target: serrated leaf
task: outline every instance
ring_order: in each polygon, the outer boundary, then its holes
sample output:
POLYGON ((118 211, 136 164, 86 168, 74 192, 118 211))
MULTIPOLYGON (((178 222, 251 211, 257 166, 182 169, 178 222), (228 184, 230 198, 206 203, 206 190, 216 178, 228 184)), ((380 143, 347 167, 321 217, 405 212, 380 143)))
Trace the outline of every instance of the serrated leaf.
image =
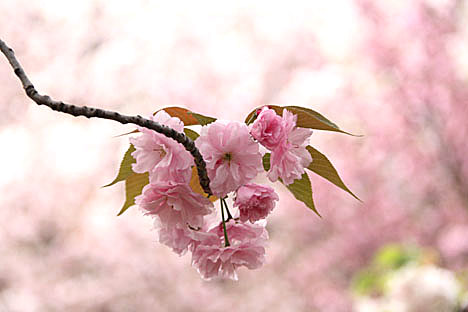
MULTIPOLYGON (((205 197, 207 197, 207 195, 203 190, 200 184, 198 173, 196 166, 193 166, 192 171, 192 175, 191 177, 190 184, 189 184, 193 191, 204 196, 205 197)), ((215 202, 218 198, 213 195, 209 197, 209 199, 211 202, 215 202)))
MULTIPOLYGON (((172 117, 177 117, 183 122, 185 126, 198 125, 206 125, 215 121, 216 121, 216 118, 206 116, 196 113, 192 112, 187 109, 179 107, 167 107, 159 110, 152 114, 154 115, 159 111, 163 110, 167 113, 172 117)), ((115 136, 118 137, 140 132, 137 130, 132 130, 134 131, 115 136)))
POLYGON ((307 149, 312 157, 313 160, 307 168, 312 171, 318 175, 324 178, 343 190, 347 192, 355 198, 360 201, 360 199, 353 193, 351 191, 344 183, 340 177, 338 173, 332 164, 325 155, 320 152, 311 146, 307 146, 307 149))
POLYGON ((124 156, 121 162, 118 174, 114 180, 110 183, 102 187, 107 187, 116 184, 117 182, 124 181, 128 177, 134 173, 132 170, 132 163, 135 163, 135 159, 131 156, 131 153, 135 151, 134 147, 131 143, 129 148, 124 155, 124 156))
MULTIPOLYGON (((291 192, 296 199, 302 202, 309 208, 315 212, 320 218, 321 216, 317 210, 316 211, 315 205, 313 200, 311 183, 307 173, 304 173, 300 179, 295 180, 292 184, 286 185, 287 189, 291 192)), ((263 157, 263 165, 266 172, 270 169, 270 160, 271 154, 267 152, 263 157)), ((283 180, 279 179, 282 184, 284 185, 283 180)))
POLYGON ((127 209, 135 204, 135 197, 141 194, 142 190, 145 185, 149 184, 149 173, 138 174, 134 173, 128 177, 125 181, 125 193, 126 199, 121 209, 118 214, 119 216, 124 213, 127 209))
POLYGON ((195 141, 200 135, 196 132, 188 128, 184 128, 184 132, 187 136, 188 137, 192 140, 195 141))
POLYGON ((320 217, 322 217, 316 209, 313 200, 311 183, 307 173, 304 173, 301 179, 295 180, 292 184, 286 185, 289 191, 293 194, 295 198, 302 202, 308 207, 312 210, 320 217))
POLYGON ((199 122, 197 123, 203 126, 211 123, 217 120, 216 119, 216 118, 206 116, 192 112, 187 113, 191 115, 199 122))
MULTIPOLYGON (((305 107, 293 106, 285 106, 284 108, 289 109, 287 110, 294 111, 301 110, 313 116, 321 122, 320 126, 324 126, 325 123, 326 127, 327 127, 335 129, 339 129, 339 127, 334 123, 329 120, 321 114, 316 111, 313 110, 305 107)), ((307 123, 307 120, 305 120, 305 117, 301 115, 301 121, 300 119, 301 124, 307 123)), ((334 131, 331 129, 321 129, 324 130, 330 130, 334 131)), ((299 115, 298 117, 298 124, 299 122, 299 115)))
MULTIPOLYGON (((331 131, 343 133, 354 136, 358 136, 342 130, 335 124, 319 113, 311 109, 303 107, 295 106, 284 106, 284 107, 273 105, 268 105, 269 108, 274 110, 278 115, 282 116, 283 110, 286 109, 296 115, 297 115, 297 127, 309 128, 313 129, 331 131)), ((256 111, 263 107, 259 107, 254 110, 246 117, 245 122, 248 124, 252 123, 256 118, 255 115, 256 111)))
POLYGON ((199 123, 197 119, 193 116, 189 114, 191 111, 187 109, 179 107, 167 107, 159 110, 154 113, 153 115, 162 110, 163 110, 172 117, 176 117, 180 119, 184 124, 186 126, 194 125, 198 125, 199 123))
POLYGON ((205 125, 215 121, 217 118, 210 117, 195 113, 185 108, 177 107, 166 107, 156 111, 153 115, 162 110, 163 110, 167 113, 172 117, 177 117, 183 122, 185 126, 196 125, 205 125))
MULTIPOLYGON (((196 125, 200 124, 198 120, 198 119, 191 115, 191 111, 187 109, 179 107, 167 107, 159 110, 153 113, 153 115, 162 110, 163 110, 172 117, 176 117, 180 119, 184 124, 185 126, 196 125)), ((136 130, 133 130, 133 131, 119 135, 116 137, 124 136, 130 134, 137 133, 140 131, 136 130)))

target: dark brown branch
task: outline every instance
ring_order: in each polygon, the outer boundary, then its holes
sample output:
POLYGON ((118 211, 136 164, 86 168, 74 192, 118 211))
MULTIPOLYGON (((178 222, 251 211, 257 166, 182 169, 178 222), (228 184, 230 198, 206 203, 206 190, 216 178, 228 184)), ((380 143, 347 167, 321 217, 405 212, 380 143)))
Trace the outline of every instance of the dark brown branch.
POLYGON ((20 80, 27 95, 30 98, 39 105, 45 105, 53 110, 69 114, 75 116, 83 116, 89 118, 93 117, 113 120, 123 124, 130 123, 153 130, 166 136, 173 139, 184 146, 187 151, 189 151, 194 158, 198 173, 201 187, 208 195, 212 194, 209 185, 210 181, 207 175, 206 164, 197 148, 192 140, 183 133, 178 132, 171 128, 140 116, 131 116, 123 115, 117 112, 109 111, 101 109, 84 106, 78 106, 67 104, 63 102, 54 100, 47 95, 43 95, 39 94, 31 82, 20 64, 14 55, 14 51, 10 48, 0 39, 0 50, 5 55, 12 67, 15 73, 20 80))

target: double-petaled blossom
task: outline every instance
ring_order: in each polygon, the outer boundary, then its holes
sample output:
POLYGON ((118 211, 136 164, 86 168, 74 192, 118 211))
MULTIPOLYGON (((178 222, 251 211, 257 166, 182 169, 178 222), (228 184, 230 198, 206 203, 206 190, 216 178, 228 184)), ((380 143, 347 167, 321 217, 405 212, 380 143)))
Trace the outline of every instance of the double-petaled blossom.
POLYGON ((186 254, 184 253, 192 247, 195 242, 196 236, 198 234, 197 229, 192 228, 187 225, 168 226, 164 224, 156 217, 155 224, 155 228, 157 231, 159 242, 169 247, 176 253, 180 255, 186 254))
MULTIPOLYGON (((137 160, 132 166, 133 171, 137 173, 142 173, 149 172, 149 176, 150 182, 161 181, 188 182, 191 176, 191 167, 194 163, 191 155, 183 146, 174 140, 152 130, 141 127, 137 127, 141 135, 135 138, 131 138, 130 141, 136 149, 131 155, 137 160)), ((183 131, 184 123, 178 118, 172 117, 164 111, 159 111, 155 116, 151 116, 150 119, 163 125, 165 125, 179 132, 183 131)))
POLYGON ((220 277, 225 277, 237 280, 236 269, 242 266, 252 269, 258 268, 263 264, 265 256, 265 244, 268 237, 265 227, 257 224, 245 223, 239 223, 232 219, 224 225, 226 225, 226 232, 229 238, 230 246, 225 246, 224 234, 222 224, 218 225, 202 236, 199 236, 199 240, 195 244, 192 253, 192 263, 197 269, 203 278, 210 279, 220 277))
POLYGON ((286 185, 293 183, 295 179, 300 179, 306 169, 312 161, 312 157, 306 148, 309 142, 309 138, 312 133, 310 129, 296 127, 297 116, 293 114, 285 109, 282 116, 284 131, 284 136, 282 140, 272 151, 270 159, 270 169, 268 173, 268 178, 273 182, 281 178, 286 185))
MULTIPOLYGON (((284 109, 282 118, 269 108, 263 108, 250 131, 245 123, 216 121, 202 128, 201 133, 195 143, 205 161, 211 189, 215 195, 223 199, 228 193, 236 191, 234 206, 239 207, 239 220, 234 220, 224 221, 209 230, 204 218, 212 212, 213 205, 208 199, 193 191, 189 183, 192 171, 193 161, 192 156, 177 142, 151 130, 140 128, 141 136, 130 140, 136 150, 131 154, 136 160, 132 171, 139 173, 149 172, 149 184, 144 187, 141 194, 135 198, 135 202, 149 215, 154 217, 159 242, 171 248, 176 254, 183 255, 188 251, 192 251, 192 262, 204 279, 223 277, 237 279, 236 269, 242 266, 252 269, 260 267, 264 263, 265 245, 268 235, 264 226, 260 225, 258 221, 267 217, 274 207, 279 197, 271 187, 250 183, 263 169, 262 156, 259 150, 261 144, 271 151, 269 177, 273 181, 281 178, 286 185, 301 177, 312 159, 306 148, 311 131, 296 127, 297 116, 284 109)), ((151 119, 179 131, 183 131, 184 124, 177 118, 170 117, 166 112, 160 111, 151 119)))
POLYGON ((165 182, 162 181, 148 184, 144 187, 141 194, 135 198, 135 202, 149 215, 157 216, 162 224, 169 228, 190 226, 194 228, 202 227, 203 223, 203 216, 211 213, 213 204, 208 199, 197 193, 193 192, 189 185, 185 183, 165 182))
POLYGON ((240 187, 237 191, 234 206, 239 207, 239 216, 241 221, 244 222, 248 221, 253 222, 266 218, 268 214, 272 211, 275 205, 275 201, 279 200, 279 197, 271 187, 250 183, 240 187))
POLYGON ((200 151, 205 161, 210 182, 211 189, 216 196, 223 197, 254 178, 262 169, 262 157, 259 151, 259 145, 250 136, 248 128, 244 123, 234 122, 225 123, 220 121, 217 121, 202 128, 200 137, 197 138, 196 145, 200 151))
POLYGON ((261 110, 257 118, 253 124, 250 131, 251 135, 261 144, 270 150, 274 150, 282 141, 284 137, 285 133, 285 128, 281 116, 277 115, 275 111, 265 106, 261 110))

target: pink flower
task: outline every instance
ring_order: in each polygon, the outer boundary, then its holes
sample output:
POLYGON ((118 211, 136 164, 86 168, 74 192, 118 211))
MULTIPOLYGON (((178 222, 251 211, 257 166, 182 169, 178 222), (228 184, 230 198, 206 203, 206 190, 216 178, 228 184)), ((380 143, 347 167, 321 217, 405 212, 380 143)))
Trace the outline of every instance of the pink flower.
POLYGON ((286 135, 283 141, 272 151, 270 161, 270 169, 268 173, 269 179, 273 182, 281 178, 284 184, 288 185, 301 178, 305 171, 304 168, 308 167, 312 160, 310 153, 306 149, 312 130, 304 128, 297 128, 296 125, 297 116, 293 114, 285 109, 282 117, 286 135))
POLYGON ((207 165, 207 170, 210 181, 210 186, 214 194, 219 197, 223 197, 228 193, 235 190, 240 186, 252 180, 262 169, 262 157, 259 151, 259 145, 250 136, 248 128, 245 124, 237 122, 230 122, 226 124, 219 121, 217 121, 202 128, 200 137, 196 141, 196 145, 199 149, 207 165))
POLYGON ((275 201, 279 200, 279 197, 271 187, 254 184, 250 183, 242 186, 237 190, 234 206, 239 206, 240 220, 245 223, 248 219, 252 223, 258 220, 263 219, 272 211, 275 205, 275 201))
POLYGON ((265 227, 256 224, 244 223, 237 223, 233 220, 229 220, 226 224, 227 233, 229 238, 230 246, 225 247, 223 229, 221 224, 212 229, 198 242, 194 246, 192 254, 192 263, 197 269, 204 279, 210 279, 220 277, 225 277, 237 280, 236 269, 242 266, 252 269, 258 268, 264 263, 265 251, 264 246, 268 237, 265 227))
POLYGON ((253 124, 250 132, 253 137, 261 144, 267 148, 272 150, 282 142, 284 135, 285 130, 281 116, 277 115, 275 111, 265 106, 261 110, 257 118, 253 124))
POLYGON ((193 240, 198 232, 191 229, 187 226, 179 226, 171 227, 165 226, 156 218, 155 227, 158 231, 159 242, 169 247, 176 253, 181 256, 181 255, 185 254, 187 250, 191 248, 196 241, 197 240, 193 240))
POLYGON ((156 182, 146 185, 143 189, 142 194, 135 198, 135 202, 150 215, 158 216, 162 224, 168 227, 185 226, 189 225, 195 228, 203 226, 203 216, 211 213, 213 205, 208 199, 197 193, 193 192, 189 185, 184 183, 164 182, 156 182))
MULTIPOLYGON (((137 173, 149 172, 150 182, 161 181, 188 182, 191 177, 191 167, 193 164, 193 159, 189 152, 180 144, 174 140, 152 130, 138 126, 138 130, 142 133, 139 137, 134 138, 130 138, 130 143, 133 144, 136 150, 131 154, 137 161, 132 166, 133 171, 137 173)), ((177 118, 169 116, 165 111, 159 111, 156 115, 149 118, 154 121, 167 126, 179 132, 183 131, 184 123, 177 118)))
POLYGON ((201 227, 197 227, 197 228, 186 225, 182 225, 178 224, 174 226, 169 226, 166 224, 162 223, 160 219, 156 215, 155 219, 154 226, 158 234, 158 238, 159 242, 169 247, 176 253, 180 256, 184 255, 188 250, 193 250, 194 246, 199 242, 205 239, 212 234, 207 233, 206 223, 201 227))

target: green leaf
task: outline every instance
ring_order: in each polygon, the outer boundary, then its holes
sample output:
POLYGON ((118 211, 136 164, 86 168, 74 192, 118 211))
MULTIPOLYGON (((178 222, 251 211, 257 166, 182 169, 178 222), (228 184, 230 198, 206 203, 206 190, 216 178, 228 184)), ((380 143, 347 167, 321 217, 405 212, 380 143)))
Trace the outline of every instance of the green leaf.
MULTIPOLYGON (((278 115, 282 116, 283 110, 286 109, 297 116, 297 127, 309 128, 313 129, 331 131, 343 133, 354 136, 358 136, 342 130, 335 124, 319 113, 311 109, 303 107, 295 106, 287 106, 283 107, 274 105, 268 105, 269 108, 274 110, 278 115)), ((252 123, 256 118, 255 113, 262 107, 258 107, 249 114, 246 118, 245 122, 248 124, 252 123)))
POLYGON ((293 112, 302 111, 310 115, 311 115, 317 120, 308 120, 309 117, 303 114, 298 115, 298 124, 307 124, 311 123, 315 125, 315 123, 318 127, 314 129, 326 130, 335 131, 339 130, 339 132, 342 132, 337 125, 316 111, 313 110, 308 108, 296 106, 287 106, 283 107, 293 112), (323 129, 319 128, 324 127, 323 129), (318 120, 318 124, 317 121, 315 121, 318 120))
POLYGON ((362 296, 374 293, 381 293, 384 287, 384 280, 382 277, 382 273, 376 270, 368 269, 363 269, 365 270, 358 271, 353 278, 351 283, 351 287, 356 294, 362 296))
POLYGON ((211 123, 217 120, 216 119, 216 118, 206 116, 192 112, 189 112, 187 113, 191 115, 197 120, 198 124, 199 124, 203 126, 211 123))
MULTIPOLYGON (((216 120, 215 118, 205 116, 198 114, 193 113, 189 110, 184 108, 178 107, 166 107, 155 112, 153 115, 162 110, 163 110, 172 117, 177 117, 183 122, 185 126, 196 125, 202 125, 207 124, 216 120)), ((129 134, 138 133, 138 130, 133 130, 133 131, 116 136, 117 137, 124 136, 129 134)))
POLYGON ((195 141, 199 136, 200 135, 196 132, 188 128, 184 128, 184 132, 191 140, 195 141))
POLYGON ((396 244, 388 244, 378 250, 374 258, 374 263, 378 266, 385 269, 394 270, 402 267, 412 262, 417 262, 422 256, 422 251, 417 248, 413 246, 408 246, 396 244))
POLYGON ((268 171, 270 168, 270 159, 271 155, 270 153, 266 153, 263 157, 262 162, 263 160, 263 166, 265 171, 268 171))
POLYGON ((127 209, 135 204, 135 197, 141 194, 142 190, 145 185, 149 184, 149 173, 138 174, 134 173, 128 177, 125 181, 125 187, 126 199, 121 209, 118 214, 119 216, 124 213, 127 209))
POLYGON ((304 173, 301 179, 295 180, 292 184, 286 185, 289 190, 294 196, 297 199, 302 202, 308 207, 312 210, 320 217, 322 217, 316 209, 313 200, 311 183, 307 174, 308 173, 304 173))
POLYGON ((344 183, 340 177, 338 173, 332 164, 327 158, 326 156, 311 146, 307 146, 307 149, 312 157, 313 160, 307 168, 312 171, 318 175, 324 178, 343 190, 347 192, 355 198, 360 201, 360 199, 353 193, 351 191, 344 183))
MULTIPOLYGON (((296 199, 302 202, 309 208, 314 211, 317 215, 321 217, 321 216, 315 207, 312 194, 312 189, 310 180, 307 174, 308 173, 304 173, 300 179, 295 180, 292 184, 286 185, 287 189, 291 192, 296 199)), ((266 153, 263 158, 263 165, 266 172, 270 169, 270 159, 271 155, 270 153, 266 153)), ((280 179, 279 179, 282 184, 284 182, 280 179)))
POLYGON ((107 187, 115 184, 126 179, 135 172, 132 171, 132 163, 136 162, 134 158, 130 154, 135 151, 134 147, 131 143, 129 148, 124 155, 124 156, 121 162, 119 171, 117 177, 110 183, 102 187, 107 187))

